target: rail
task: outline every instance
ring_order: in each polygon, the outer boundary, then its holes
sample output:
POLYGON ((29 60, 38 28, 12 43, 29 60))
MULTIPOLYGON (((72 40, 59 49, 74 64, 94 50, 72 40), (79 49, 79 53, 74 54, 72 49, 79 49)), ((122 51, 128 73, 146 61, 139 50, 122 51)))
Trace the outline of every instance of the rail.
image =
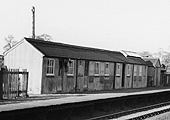
MULTIPOLYGON (((97 117, 89 118, 91 119, 85 119, 88 120, 103 120, 114 119, 124 116, 139 112, 150 110, 155 108, 159 108, 165 106, 170 105, 170 102, 163 102, 165 103, 153 104, 155 105, 150 105, 143 107, 142 107, 135 109, 128 110, 115 113, 101 116, 97 117)), ((155 116, 156 115, 164 113, 170 111, 170 108, 166 109, 163 109, 165 110, 158 111, 151 113, 139 116, 129 119, 130 120, 140 120, 155 116)))

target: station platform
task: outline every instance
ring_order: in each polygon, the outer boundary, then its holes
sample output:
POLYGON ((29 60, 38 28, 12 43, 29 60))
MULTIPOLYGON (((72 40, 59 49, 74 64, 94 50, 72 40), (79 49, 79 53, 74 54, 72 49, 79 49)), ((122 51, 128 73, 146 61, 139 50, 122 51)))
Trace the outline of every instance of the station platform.
POLYGON ((146 88, 128 89, 123 89, 108 91, 100 91, 86 92, 74 94, 49 94, 35 95, 31 95, 27 98, 21 98, 6 100, 8 99, 2 100, 0 102, 0 112, 4 112, 17 110, 34 108, 52 106, 57 106, 65 104, 69 104, 76 103, 93 101, 98 100, 106 100, 112 98, 119 98, 127 96, 141 95, 148 94, 163 92, 170 91, 170 87, 149 87, 151 88, 146 88))

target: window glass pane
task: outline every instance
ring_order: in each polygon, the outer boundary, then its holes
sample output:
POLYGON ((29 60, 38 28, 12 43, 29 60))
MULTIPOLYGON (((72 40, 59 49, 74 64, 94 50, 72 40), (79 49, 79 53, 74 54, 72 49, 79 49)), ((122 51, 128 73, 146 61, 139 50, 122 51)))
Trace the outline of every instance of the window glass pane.
POLYGON ((48 59, 47 64, 47 74, 49 74, 53 75, 54 73, 54 59, 48 59))
POLYGON ((54 64, 54 60, 51 60, 51 66, 55 65, 54 64))
POLYGON ((70 63, 69 61, 68 64, 69 69, 67 74, 73 75, 74 71, 74 61, 72 59, 70 63))
POLYGON ((53 73, 53 68, 51 66, 50 72, 53 73))
POLYGON ((137 65, 134 65, 134 76, 138 75, 137 74, 137 65))
POLYGON ((139 69, 139 76, 142 76, 142 66, 140 66, 139 69))
POLYGON ((117 67, 119 75, 120 73, 120 65, 118 63, 117 67))
POLYGON ((99 74, 99 63, 97 61, 95 64, 95 74, 99 74))
POLYGON ((88 75, 89 67, 89 62, 87 61, 85 61, 85 71, 84 75, 87 76, 88 75))
POLYGON ((121 74, 120 75, 121 71, 121 65, 122 64, 118 63, 116 65, 116 76, 120 76, 121 74))
POLYGON ((105 74, 109 74, 109 63, 105 63, 105 74))
POLYGON ((47 75, 49 72, 49 67, 47 65, 47 75))

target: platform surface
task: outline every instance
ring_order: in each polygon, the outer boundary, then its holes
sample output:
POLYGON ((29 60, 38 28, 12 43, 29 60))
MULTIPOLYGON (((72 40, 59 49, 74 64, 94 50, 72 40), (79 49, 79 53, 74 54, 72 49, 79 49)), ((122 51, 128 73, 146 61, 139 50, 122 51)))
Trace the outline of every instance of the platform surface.
POLYGON ((101 99, 115 98, 120 97, 132 95, 148 94, 153 93, 168 91, 170 91, 170 88, 166 87, 162 88, 151 88, 143 89, 145 88, 137 89, 130 89, 124 90, 126 89, 121 90, 109 91, 110 92, 105 91, 95 92, 91 92, 76 94, 52 94, 34 95, 30 95, 30 97, 28 98, 24 98, 13 100, 4 100, 0 101, 0 112, 6 111, 10 111, 15 110, 24 109, 38 107, 44 107, 54 105, 58 105, 71 103, 75 103, 89 101, 101 99))

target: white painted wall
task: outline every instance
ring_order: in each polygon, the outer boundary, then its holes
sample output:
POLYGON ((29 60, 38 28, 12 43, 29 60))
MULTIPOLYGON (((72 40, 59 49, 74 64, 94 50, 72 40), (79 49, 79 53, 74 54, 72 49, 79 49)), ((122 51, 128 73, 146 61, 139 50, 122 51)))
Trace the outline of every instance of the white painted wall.
POLYGON ((21 42, 4 54, 4 63, 7 67, 9 69, 27 69, 28 73, 29 71, 28 86, 28 94, 41 94, 41 90, 42 74, 42 68, 43 54, 34 47, 29 43, 25 40, 22 40, 21 42))

